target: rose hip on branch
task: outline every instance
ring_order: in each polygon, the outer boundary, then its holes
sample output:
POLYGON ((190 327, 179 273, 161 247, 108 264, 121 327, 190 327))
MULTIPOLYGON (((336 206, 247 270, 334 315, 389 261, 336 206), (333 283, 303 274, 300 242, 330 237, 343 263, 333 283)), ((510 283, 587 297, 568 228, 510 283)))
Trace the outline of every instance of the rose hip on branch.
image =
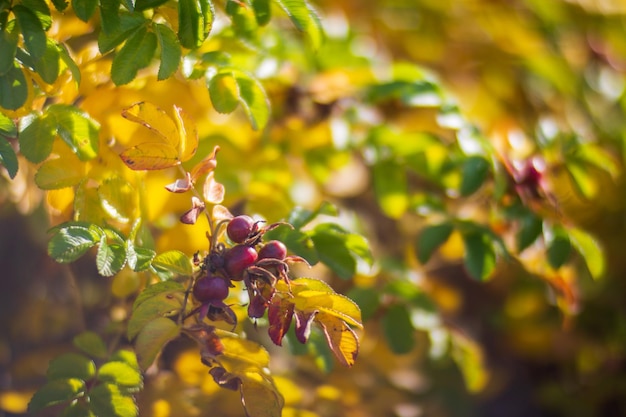
POLYGON ((230 279, 237 281, 243 279, 243 273, 246 269, 254 264, 258 257, 258 255, 255 249, 246 245, 236 245, 227 250, 224 256, 225 269, 230 279))
POLYGON ((281 242, 277 240, 273 240, 268 242, 259 250, 258 257, 259 260, 264 259, 273 259, 284 260, 287 254, 287 249, 285 245, 281 242))
POLYGON ((235 243, 243 243, 248 237, 252 235, 258 230, 258 226, 256 222, 249 216, 245 215, 241 215, 235 217, 231 219, 227 226, 227 234, 230 240, 235 243))
POLYGON ((192 290, 194 298, 198 301, 203 302, 224 300, 229 295, 229 285, 223 278, 210 274, 198 279, 195 283, 192 290))

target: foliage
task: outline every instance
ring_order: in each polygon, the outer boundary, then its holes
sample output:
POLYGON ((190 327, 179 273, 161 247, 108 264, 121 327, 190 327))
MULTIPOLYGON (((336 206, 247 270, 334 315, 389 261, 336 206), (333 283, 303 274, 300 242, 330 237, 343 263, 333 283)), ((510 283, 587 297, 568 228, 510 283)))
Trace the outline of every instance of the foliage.
MULTIPOLYGON (((15 203, 4 211, 48 223, 47 256, 63 266, 46 266, 50 271, 14 275, 63 275, 72 281, 56 291, 75 308, 64 320, 36 333, 60 342, 73 338, 73 347, 46 352, 38 386, 16 387, 0 397, 3 409, 69 415, 197 415, 208 410, 219 415, 273 415, 536 415, 541 409, 556 415, 595 415, 612 408, 624 410, 618 366, 626 356, 619 342, 625 322, 621 313, 623 216, 623 42, 620 5, 596 9, 593 2, 413 2, 317 2, 315 8, 304 0, 147 0, 125 1, 0 0, 0 162, 4 168, 1 198, 15 203), (349 372, 334 370, 334 362, 352 368, 349 372), (231 231, 238 221, 245 231, 231 231)), ((28 344, 29 321, 60 308, 34 299, 7 325, 16 340, 28 344)), ((19 272, 29 264, 23 257, 10 260, 19 272)))

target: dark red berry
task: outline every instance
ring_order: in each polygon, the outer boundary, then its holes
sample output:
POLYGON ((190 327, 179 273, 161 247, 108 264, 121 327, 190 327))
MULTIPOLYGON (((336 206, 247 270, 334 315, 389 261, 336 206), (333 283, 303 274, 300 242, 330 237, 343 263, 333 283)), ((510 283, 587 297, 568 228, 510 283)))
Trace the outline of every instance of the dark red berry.
POLYGON ((282 242, 275 240, 273 240, 268 242, 260 249, 258 254, 260 259, 273 259, 284 260, 286 256, 287 252, 286 246, 282 242))
POLYGON ((229 285, 224 279, 209 274, 209 275, 198 279, 195 283, 193 289, 193 295, 196 300, 202 302, 223 300, 228 296, 229 290, 229 285))
POLYGON ((242 243, 252 234, 257 230, 257 225, 254 220, 250 217, 246 215, 242 215, 232 218, 227 226, 227 234, 230 240, 235 243, 242 243))
POLYGON ((243 273, 246 269, 254 264, 258 257, 258 255, 255 249, 249 246, 243 245, 236 245, 227 251, 224 257, 226 271, 228 274, 230 279, 235 280, 239 280, 243 279, 243 273))

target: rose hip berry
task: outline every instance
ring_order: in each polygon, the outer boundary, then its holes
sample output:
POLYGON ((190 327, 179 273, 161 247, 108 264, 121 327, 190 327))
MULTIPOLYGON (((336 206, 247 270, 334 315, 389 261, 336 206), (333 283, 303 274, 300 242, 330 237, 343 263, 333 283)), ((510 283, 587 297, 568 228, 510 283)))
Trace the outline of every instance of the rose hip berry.
POLYGON ((236 243, 242 243, 252 234, 257 231, 257 225, 254 220, 250 217, 246 215, 242 215, 232 218, 227 226, 227 234, 230 240, 236 243))
POLYGON ((259 251, 258 255, 259 259, 273 259, 284 260, 286 256, 287 252, 286 246, 282 242, 275 240, 273 240, 266 243, 259 251))
POLYGON ((214 301, 219 301, 223 300, 228 296, 229 290, 229 284, 223 279, 210 274, 200 278, 195 283, 193 289, 193 295, 195 299, 201 302, 214 301))
POLYGON ((243 279, 243 273, 245 269, 253 265, 257 259, 258 255, 255 249, 249 246, 243 245, 236 245, 229 249, 224 256, 225 266, 226 271, 232 280, 239 280, 243 279))

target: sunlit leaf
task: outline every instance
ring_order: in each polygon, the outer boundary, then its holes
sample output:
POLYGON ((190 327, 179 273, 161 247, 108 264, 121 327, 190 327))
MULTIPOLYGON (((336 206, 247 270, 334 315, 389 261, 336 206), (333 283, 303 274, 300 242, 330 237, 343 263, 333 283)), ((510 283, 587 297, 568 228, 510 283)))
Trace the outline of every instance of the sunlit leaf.
POLYGON ((316 13, 308 3, 304 0, 277 0, 277 3, 280 5, 290 18, 298 30, 304 32, 307 36, 313 48, 317 49, 321 46, 324 36, 320 21, 316 13))
POLYGON ((24 5, 19 4, 14 6, 12 10, 15 15, 23 37, 26 48, 30 54, 35 59, 39 59, 44 56, 46 49, 46 36, 41 22, 34 11, 24 5))
POLYGON ((44 30, 48 30, 51 26, 52 22, 51 13, 47 3, 45 0, 22 0, 21 4, 29 8, 36 15, 42 26, 44 30))
POLYGON ((178 3, 178 38, 182 46, 189 49, 195 49, 201 46, 204 41, 207 37, 212 27, 214 18, 214 13, 212 3, 207 0, 180 0, 178 3))
POLYGON ((60 158, 46 160, 40 167, 35 175, 35 182, 41 189, 48 190, 59 189, 76 185, 84 179, 85 171, 83 166, 77 160, 70 164, 66 159, 60 158))
POLYGON ((83 380, 89 380, 95 376, 96 372, 96 367, 94 361, 83 355, 75 353, 67 353, 60 356, 55 357, 50 363, 47 370, 46 377, 50 380, 66 379, 75 378, 83 380))
POLYGON ((321 326, 330 348, 339 362, 345 366, 351 367, 355 362, 359 349, 359 341, 355 332, 343 321, 329 314, 320 312, 316 316, 315 321, 321 326))
POLYGON ((83 161, 91 160, 96 157, 98 152, 99 130, 99 124, 87 114, 73 106, 59 104, 55 104, 48 107, 46 114, 46 121, 55 127, 57 133, 76 155, 83 161))
POLYGON ((405 305, 394 305, 386 310, 382 320, 382 326, 386 341, 393 352, 397 354, 405 354, 411 351, 415 345, 415 339, 414 335, 415 331, 414 327, 411 321, 409 313, 405 305))
POLYGON ((118 349, 111 355, 110 360, 112 361, 125 363, 134 369, 139 370, 139 366, 136 355, 134 351, 129 349, 118 349))
POLYGON ((361 320, 361 312, 357 304, 344 295, 312 290, 302 290, 297 292, 293 300, 298 311, 305 311, 309 312, 316 311, 322 312, 334 316, 355 326, 362 327, 361 320))
POLYGON ((198 134, 196 124, 183 109, 177 106, 174 106, 174 120, 177 129, 176 144, 177 151, 181 162, 185 162, 191 158, 197 150, 198 146, 198 134))
POLYGON ((148 248, 140 247, 135 246, 130 240, 126 240, 126 247, 127 261, 130 267, 136 272, 144 271, 150 268, 153 260, 156 255, 156 252, 148 248))
POLYGON ((293 317, 294 309, 294 303, 288 298, 273 297, 268 306, 268 320, 269 324, 268 333, 272 341, 278 346, 282 346, 282 340, 284 336, 289 329, 293 317))
POLYGON ((101 200, 103 209, 113 218, 124 223, 129 222, 133 215, 136 207, 137 193, 129 182, 120 177, 113 177, 104 180, 98 188, 98 194, 101 200))
POLYGON ((207 177, 204 183, 203 188, 203 196, 206 201, 213 204, 218 204, 222 202, 224 198, 225 194, 225 189, 223 184, 217 182, 211 172, 207 177))
POLYGON ((182 293, 171 291, 158 293, 144 300, 137 306, 134 309, 127 328, 127 335, 129 339, 133 339, 151 322, 156 319, 171 316, 176 314, 182 309, 182 293))
POLYGON ((155 33, 147 30, 146 26, 141 26, 131 35, 123 46, 114 57, 111 69, 111 78, 116 85, 123 85, 128 83, 135 78, 139 70, 149 65, 155 53, 157 45, 157 37, 155 33))
POLYGON ((126 262, 126 254, 124 245, 116 243, 109 244, 106 239, 106 237, 102 237, 99 243, 96 258, 96 265, 99 273, 104 276, 112 276, 119 272, 124 266, 126 262))
POLYGON ((181 252, 176 250, 171 250, 158 255, 153 259, 152 266, 169 271, 179 275, 188 276, 192 274, 192 269, 191 262, 188 256, 181 252))
POLYGON ((98 370, 98 374, 97 376, 99 381, 106 382, 119 386, 129 388, 141 388, 143 381, 142 376, 139 370, 126 363, 118 361, 109 361, 101 366, 98 370))
POLYGON ((594 237, 578 228, 568 230, 571 243, 584 259, 591 275, 594 279, 598 279, 604 274, 606 266, 603 249, 594 237))
POLYGON ((266 125, 270 116, 270 103, 263 87, 259 81, 246 73, 238 71, 234 74, 239 88, 239 95, 240 101, 249 119, 254 130, 262 130, 266 125))
POLYGON ((136 417, 138 414, 138 409, 133 398, 122 393, 116 385, 103 383, 96 386, 89 391, 90 408, 97 416, 136 417))
POLYGON ((67 263, 72 262, 79 258, 104 237, 104 232, 99 228, 91 226, 71 224, 58 229, 48 244, 48 254, 56 261, 62 263, 67 263))
POLYGON ((374 189, 378 203, 385 214, 392 218, 398 218, 404 214, 408 207, 409 203, 407 191, 407 184, 406 173, 403 167, 390 160, 379 161, 374 167, 373 171, 374 189))
POLYGON ((435 251, 444 243, 448 240, 453 230, 453 225, 447 222, 439 224, 426 226, 420 233, 416 243, 418 260, 423 264, 427 263, 435 251))
POLYGON ((231 113, 236 109, 239 103, 239 96, 240 96, 238 83, 231 72, 221 72, 210 79, 208 86, 209 93, 215 110, 221 113, 231 113))
POLYGON ((142 303, 159 294, 164 293, 181 293, 185 290, 184 286, 180 283, 175 281, 161 281, 148 286, 138 295, 134 302, 133 306, 133 310, 136 310, 142 303))
POLYGON ((252 4, 256 19, 258 25, 262 26, 268 24, 271 18, 271 4, 270 0, 252 0, 252 4))
POLYGON ((479 345, 474 342, 459 335, 455 336, 452 354, 462 373, 468 390, 475 393, 481 392, 489 381, 489 374, 484 362, 483 353, 479 345))
POLYGON ((73 342, 74 346, 91 356, 97 358, 101 359, 107 356, 108 352, 105 344, 101 337, 96 333, 92 331, 85 331, 74 337, 73 342))
POLYGON ((231 367, 233 367, 233 371, 242 372, 252 370, 261 370, 269 365, 270 357, 268 352, 264 347, 253 341, 241 338, 229 336, 218 333, 223 346, 223 355, 231 360, 231 367))
POLYGON ((178 336, 180 332, 179 326, 173 321, 167 318, 161 317, 151 321, 144 326, 139 333, 135 342, 135 350, 137 354, 139 364, 142 370, 146 369, 151 365, 167 343, 178 336))
POLYGON ((293 208, 289 215, 287 222, 293 226, 297 230, 308 224, 318 216, 321 215, 338 216, 338 211, 337 207, 327 201, 321 203, 318 209, 312 210, 301 207, 297 207, 293 208))
POLYGON ((59 379, 50 381, 37 390, 30 401, 28 407, 29 413, 35 413, 44 408, 53 405, 69 401, 80 396, 82 396, 85 390, 85 381, 78 379, 73 378, 69 379, 59 379))
POLYGON ((349 279, 356 273, 356 261, 346 246, 345 235, 334 233, 326 228, 316 228, 310 236, 315 245, 315 249, 318 254, 319 260, 331 268, 337 275, 343 279, 349 279))
POLYGON ((259 374, 254 374, 248 373, 243 379, 240 387, 241 397, 245 412, 247 417, 281 417, 284 401, 282 396, 272 382, 267 378, 259 374))

